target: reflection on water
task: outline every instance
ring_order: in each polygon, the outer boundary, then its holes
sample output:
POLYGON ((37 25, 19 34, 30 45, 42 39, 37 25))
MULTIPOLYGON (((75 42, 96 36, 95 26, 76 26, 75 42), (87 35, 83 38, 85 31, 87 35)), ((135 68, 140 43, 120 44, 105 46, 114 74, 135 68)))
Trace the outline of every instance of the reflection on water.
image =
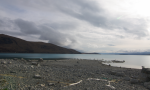
POLYGON ((20 58, 40 58, 49 59, 47 58, 51 59, 54 58, 52 59, 63 58, 73 58, 84 59, 99 60, 103 60, 101 59, 108 60, 125 60, 125 62, 123 63, 111 63, 112 66, 117 66, 132 68, 136 68, 141 69, 141 66, 145 66, 146 68, 150 68, 150 56, 148 55, 108 55, 92 54, 33 54, 27 53, 29 54, 21 53, 1 53, 0 56, 0 58, 17 58, 15 57, 20 58))

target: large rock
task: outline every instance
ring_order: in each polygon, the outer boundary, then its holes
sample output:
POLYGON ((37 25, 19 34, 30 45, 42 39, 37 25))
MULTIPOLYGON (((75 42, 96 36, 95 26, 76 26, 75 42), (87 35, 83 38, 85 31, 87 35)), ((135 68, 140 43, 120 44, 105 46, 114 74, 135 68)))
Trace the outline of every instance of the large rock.
POLYGON ((138 78, 140 81, 140 82, 144 82, 149 81, 148 78, 148 74, 142 73, 141 72, 138 78))
POLYGON ((144 85, 146 88, 150 89, 150 82, 145 82, 144 85))
POLYGON ((145 68, 143 65, 142 68, 141 72, 143 73, 150 74, 150 68, 145 68))
POLYGON ((43 62, 44 61, 41 57, 38 61, 39 62, 43 62))

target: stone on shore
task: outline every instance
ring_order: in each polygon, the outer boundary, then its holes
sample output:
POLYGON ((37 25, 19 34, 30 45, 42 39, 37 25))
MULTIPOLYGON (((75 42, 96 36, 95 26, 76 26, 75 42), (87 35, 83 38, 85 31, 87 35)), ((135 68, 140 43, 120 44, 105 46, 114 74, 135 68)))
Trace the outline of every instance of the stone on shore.
POLYGON ((55 86, 55 84, 53 83, 49 83, 48 86, 55 86))
POLYGON ((44 87, 46 85, 44 84, 39 84, 39 86, 44 87))
POLYGON ((111 71, 110 72, 111 75, 120 76, 122 77, 125 76, 124 72, 111 71))
POLYGON ((11 64, 13 62, 9 61, 8 64, 11 64))
POLYGON ((10 73, 16 73, 16 71, 10 71, 10 73))
POLYGON ((38 61, 39 62, 43 62, 44 61, 41 57, 38 61))
POLYGON ((146 88, 150 89, 150 82, 145 82, 144 85, 146 88))
POLYGON ((143 65, 142 68, 141 72, 143 73, 150 74, 150 68, 145 68, 143 65))
POLYGON ((6 64, 6 61, 2 61, 1 64, 6 64))
POLYGON ((38 62, 37 67, 40 67, 40 64, 38 62))
POLYGON ((42 77, 38 74, 36 74, 32 77, 36 79, 41 79, 42 77))
POLYGON ((32 62, 32 65, 38 65, 38 63, 36 62, 32 62))
POLYGON ((130 77, 125 77, 124 80, 126 81, 130 81, 130 77))

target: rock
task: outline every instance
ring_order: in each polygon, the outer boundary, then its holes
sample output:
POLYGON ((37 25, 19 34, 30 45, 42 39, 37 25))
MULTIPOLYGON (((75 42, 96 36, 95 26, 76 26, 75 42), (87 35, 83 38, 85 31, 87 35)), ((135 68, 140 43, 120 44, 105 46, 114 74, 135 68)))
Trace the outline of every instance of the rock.
POLYGON ((34 66, 31 66, 31 68, 34 68, 34 66))
POLYGON ((39 86, 44 87, 46 85, 44 84, 39 84, 39 86))
POLYGON ((150 89, 150 82, 145 82, 144 85, 146 88, 150 89))
POLYGON ((55 84, 53 83, 49 83, 48 86, 55 86, 55 84))
POLYGON ((141 81, 139 82, 144 82, 149 81, 148 75, 144 73, 140 73, 139 77, 137 78, 141 81))
POLYGON ((117 71, 116 76, 121 76, 121 77, 125 76, 125 73, 123 72, 118 72, 117 71))
POLYGON ((41 57, 38 61, 39 62, 43 62, 44 61, 41 57))
POLYGON ((124 80, 126 81, 130 81, 130 77, 125 77, 124 80))
POLYGON ((2 61, 1 64, 6 64, 6 61, 2 61))
POLYGON ((150 81, 150 75, 147 75, 147 81, 150 81))
POLYGON ((32 62, 32 65, 37 65, 39 63, 35 62, 32 62))
POLYGON ((10 71, 10 73, 17 73, 14 71, 10 71))
POLYGON ((37 66, 40 67, 40 64, 38 62, 37 66))
POLYGON ((9 61, 8 64, 11 64, 13 62, 9 61))
POLYGON ((132 79, 130 80, 131 84, 135 84, 139 83, 139 80, 137 79, 132 79))
POLYGON ((112 75, 121 76, 125 76, 124 73, 125 72, 122 72, 110 71, 111 76, 112 75))
POLYGON ((42 77, 38 74, 36 74, 32 77, 36 79, 41 79, 42 77))
POLYGON ((116 72, 114 71, 110 71, 111 76, 112 75, 116 75, 116 72))
POLYGON ((141 72, 143 73, 150 74, 150 68, 145 68, 143 65, 142 68, 141 72))

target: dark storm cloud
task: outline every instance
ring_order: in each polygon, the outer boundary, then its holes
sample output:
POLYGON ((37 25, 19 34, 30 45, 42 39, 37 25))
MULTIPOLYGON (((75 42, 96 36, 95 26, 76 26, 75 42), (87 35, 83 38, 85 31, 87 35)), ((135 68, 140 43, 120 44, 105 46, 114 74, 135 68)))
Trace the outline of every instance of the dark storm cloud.
POLYGON ((105 28, 106 26, 107 18, 99 14, 102 13, 100 14, 104 13, 104 10, 97 5, 96 3, 91 1, 92 2, 85 0, 70 0, 70 2, 65 2, 68 4, 64 6, 59 6, 58 9, 64 13, 76 18, 80 19, 78 20, 83 20, 90 23, 91 24, 95 26, 105 28), (72 5, 72 8, 69 7, 72 5))
MULTIPOLYGON (((64 14, 69 17, 70 16, 75 19, 81 20, 81 21, 87 22, 93 26, 103 28, 104 30, 108 30, 115 31, 113 30, 118 29, 121 31, 131 35, 135 35, 138 37, 143 37, 147 36, 147 22, 143 19, 129 18, 131 19, 119 19, 112 17, 110 11, 109 13, 107 9, 104 9, 102 3, 101 5, 91 0, 53 0, 38 0, 34 1, 26 0, 27 1, 19 0, 14 0, 14 2, 11 2, 10 0, 4 0, 11 5, 16 7, 20 7, 20 9, 27 10, 33 10, 46 11, 51 12, 49 11, 56 12, 60 12, 64 14), (135 23, 136 22, 138 23, 135 23)), ((65 29, 69 29, 74 28, 71 24, 58 24, 59 25, 53 24, 50 26, 55 29, 59 29, 61 28, 65 30, 65 29)), ((36 28, 31 27, 29 28, 34 30, 36 28)), ((26 33, 30 32, 31 31, 26 31, 26 33)), ((18 24, 20 27, 24 27, 22 26, 18 24)))
POLYGON ((48 26, 42 25, 41 27, 40 25, 40 29, 43 31, 39 34, 41 35, 40 39, 47 40, 49 40, 49 43, 51 43, 62 46, 66 46, 68 42, 70 45, 77 43, 75 39, 71 36, 68 34, 63 33, 53 29, 52 28, 48 26))
POLYGON ((40 34, 41 31, 39 30, 37 25, 36 25, 32 22, 26 21, 21 19, 17 19, 16 21, 15 19, 15 25, 16 23, 19 28, 20 28, 21 32, 28 34, 40 34))
POLYGON ((55 45, 64 46, 68 44, 66 43, 72 44, 76 43, 76 39, 75 41, 70 35, 62 33, 57 30, 56 30, 51 27, 47 25, 37 25, 32 22, 26 21, 21 19, 17 19, 16 21, 15 19, 15 22, 19 27, 22 32, 26 34, 35 34, 40 35, 40 38, 38 39, 47 40, 49 41, 49 43, 57 44, 55 45))
POLYGON ((36 25, 34 22, 28 21, 21 19, 12 20, 8 19, 7 20, 5 19, 0 19, 0 33, 3 34, 19 36, 23 36, 36 35, 40 35, 40 38, 38 39, 47 40, 49 41, 49 43, 57 44, 55 45, 70 47, 76 44, 77 42, 71 35, 63 33, 50 27, 49 25, 36 25), (12 27, 17 29, 17 31, 12 29, 13 30, 8 30, 11 29, 11 28, 6 29, 7 26, 12 27))
POLYGON ((54 29, 59 30, 72 30, 77 28, 78 24, 75 22, 57 22, 59 23, 56 23, 46 24, 50 26, 54 29))

